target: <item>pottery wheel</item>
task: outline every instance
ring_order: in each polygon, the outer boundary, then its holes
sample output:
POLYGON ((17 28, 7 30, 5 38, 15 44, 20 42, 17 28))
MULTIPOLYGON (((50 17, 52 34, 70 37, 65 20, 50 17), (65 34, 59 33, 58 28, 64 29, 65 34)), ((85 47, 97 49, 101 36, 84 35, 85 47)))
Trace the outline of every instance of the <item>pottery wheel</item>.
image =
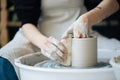
MULTIPOLYGON (((36 67, 49 68, 54 68, 58 69, 63 68, 72 68, 72 69, 76 68, 80 68, 81 69, 80 67, 77 67, 65 66, 55 61, 51 60, 47 60, 43 61, 34 65, 36 67)), ((91 67, 86 67, 89 68, 106 68, 111 67, 109 63, 105 62, 99 61, 96 65, 91 67)))

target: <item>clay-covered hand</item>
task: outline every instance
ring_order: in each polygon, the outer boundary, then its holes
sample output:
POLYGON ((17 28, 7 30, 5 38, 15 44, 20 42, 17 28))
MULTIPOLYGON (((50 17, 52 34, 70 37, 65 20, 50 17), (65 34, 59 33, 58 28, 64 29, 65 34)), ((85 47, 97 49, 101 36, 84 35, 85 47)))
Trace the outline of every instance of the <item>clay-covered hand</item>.
POLYGON ((81 16, 79 16, 81 17, 74 22, 73 23, 67 30, 63 33, 62 38, 67 38, 69 34, 73 34, 74 36, 74 38, 81 38, 88 37, 89 27, 91 25, 89 25, 87 17, 81 16))
POLYGON ((64 59, 65 60, 67 56, 66 55, 67 52, 64 50, 66 49, 64 45, 59 41, 52 37, 49 37, 43 44, 41 48, 41 50, 42 54, 53 60, 55 60, 62 63, 63 61, 64 63, 64 59))

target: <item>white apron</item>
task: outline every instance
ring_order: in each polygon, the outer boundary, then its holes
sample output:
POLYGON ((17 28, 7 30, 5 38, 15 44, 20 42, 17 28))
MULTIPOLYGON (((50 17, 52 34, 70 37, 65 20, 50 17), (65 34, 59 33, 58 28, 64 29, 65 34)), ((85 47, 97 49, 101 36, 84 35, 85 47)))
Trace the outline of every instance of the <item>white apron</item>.
POLYGON ((56 1, 50 0, 42 0, 42 10, 43 14, 41 19, 40 17, 39 24, 39 28, 42 33, 47 36, 52 36, 60 40, 61 36, 65 30, 67 30, 68 27, 82 14, 86 12, 86 8, 84 6, 84 0, 54 0, 56 1))

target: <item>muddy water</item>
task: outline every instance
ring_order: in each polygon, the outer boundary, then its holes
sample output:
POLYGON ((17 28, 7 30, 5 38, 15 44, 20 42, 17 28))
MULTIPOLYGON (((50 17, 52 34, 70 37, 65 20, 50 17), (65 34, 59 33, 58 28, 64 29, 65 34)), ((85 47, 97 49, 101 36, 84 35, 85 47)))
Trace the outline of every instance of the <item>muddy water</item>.
MULTIPOLYGON (((49 68, 54 68, 58 69, 67 68, 72 68, 73 69, 78 68, 82 69, 79 67, 77 67, 65 66, 55 61, 51 60, 46 60, 42 62, 36 64, 35 67, 49 68)), ((109 63, 105 62, 99 61, 96 65, 91 67, 86 67, 89 68, 106 68, 111 67, 109 63)))

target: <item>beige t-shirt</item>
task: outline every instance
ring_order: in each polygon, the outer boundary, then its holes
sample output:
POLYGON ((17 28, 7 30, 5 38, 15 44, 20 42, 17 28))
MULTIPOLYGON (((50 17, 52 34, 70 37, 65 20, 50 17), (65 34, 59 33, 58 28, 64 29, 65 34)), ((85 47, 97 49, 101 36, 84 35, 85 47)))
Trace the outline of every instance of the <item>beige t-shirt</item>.
POLYGON ((47 36, 52 36, 60 40, 61 37, 64 32, 78 17, 82 14, 86 12, 86 8, 84 6, 84 0, 42 0, 42 5, 41 5, 43 16, 42 14, 42 18, 40 18, 39 23, 39 28, 42 33, 47 36))

